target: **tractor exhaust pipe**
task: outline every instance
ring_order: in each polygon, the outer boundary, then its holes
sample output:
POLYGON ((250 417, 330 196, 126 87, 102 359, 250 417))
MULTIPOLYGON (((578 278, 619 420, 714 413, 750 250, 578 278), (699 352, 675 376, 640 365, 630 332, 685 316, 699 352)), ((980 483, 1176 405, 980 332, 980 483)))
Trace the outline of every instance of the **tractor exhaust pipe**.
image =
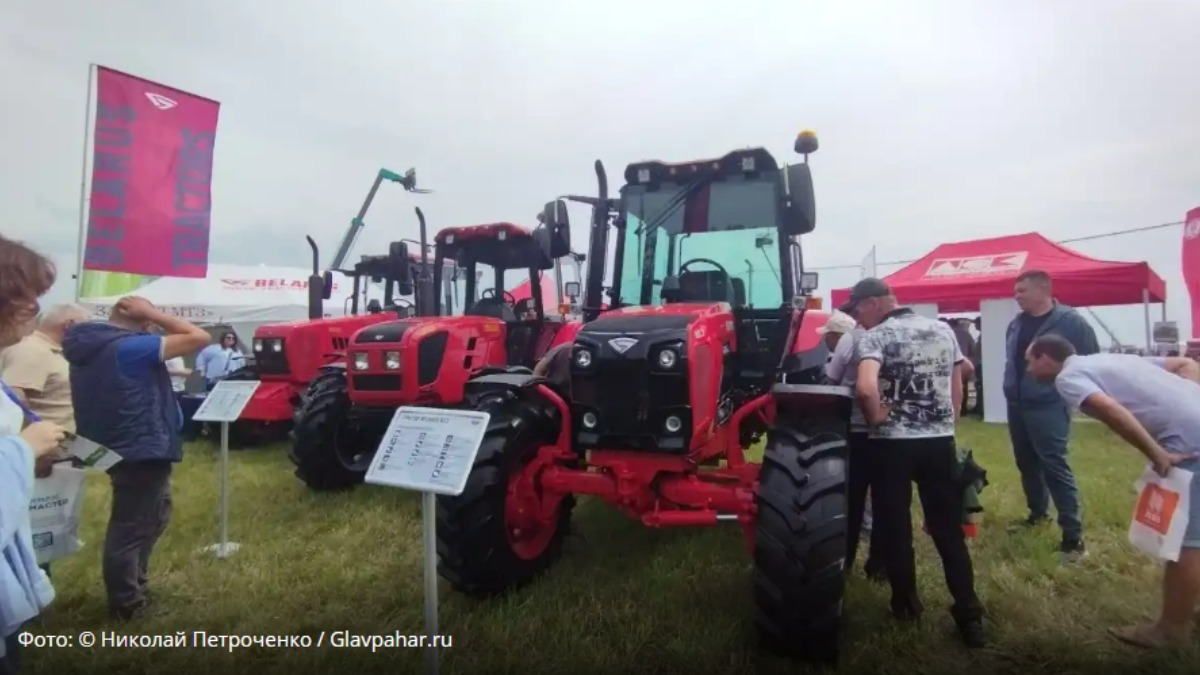
POLYGON ((311 236, 306 236, 306 240, 312 251, 312 272, 308 280, 308 316, 310 320, 314 320, 323 318, 324 284, 324 279, 320 272, 319 261, 319 248, 311 236))
POLYGON ((420 303, 417 314, 424 316, 432 310, 437 290, 433 288, 431 269, 428 255, 426 219, 420 207, 415 207, 415 211, 419 224, 419 242, 421 253, 421 261, 418 276, 417 292, 420 303))

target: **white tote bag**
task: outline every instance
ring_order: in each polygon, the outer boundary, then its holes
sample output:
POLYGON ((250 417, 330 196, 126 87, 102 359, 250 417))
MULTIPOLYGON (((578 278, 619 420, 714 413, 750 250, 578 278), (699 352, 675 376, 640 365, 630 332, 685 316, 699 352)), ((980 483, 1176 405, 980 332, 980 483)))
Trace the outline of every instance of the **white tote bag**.
POLYGON ((85 470, 61 464, 54 467, 50 477, 36 479, 30 510, 33 543, 38 564, 45 564, 75 553, 81 547, 78 536, 84 493, 85 470))
POLYGON ((1143 475, 1133 484, 1139 495, 1134 510, 1129 531, 1130 542, 1138 549, 1160 560, 1176 562, 1179 558, 1188 520, 1193 472, 1173 467, 1166 478, 1161 477, 1148 466, 1143 475))

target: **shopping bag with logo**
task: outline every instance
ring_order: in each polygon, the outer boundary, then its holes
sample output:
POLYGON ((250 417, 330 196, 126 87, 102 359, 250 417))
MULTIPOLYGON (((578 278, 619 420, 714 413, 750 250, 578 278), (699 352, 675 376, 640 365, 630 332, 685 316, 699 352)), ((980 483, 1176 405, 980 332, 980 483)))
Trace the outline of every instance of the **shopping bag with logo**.
POLYGON ((84 493, 85 470, 59 464, 54 467, 50 476, 35 480, 34 492, 30 504, 32 540, 38 563, 45 564, 75 553, 81 547, 78 536, 84 493))
POLYGON ((1130 542, 1138 549, 1161 560, 1178 561, 1188 520, 1193 472, 1173 467, 1167 477, 1161 477, 1149 467, 1134 484, 1138 494, 1129 531, 1130 542))

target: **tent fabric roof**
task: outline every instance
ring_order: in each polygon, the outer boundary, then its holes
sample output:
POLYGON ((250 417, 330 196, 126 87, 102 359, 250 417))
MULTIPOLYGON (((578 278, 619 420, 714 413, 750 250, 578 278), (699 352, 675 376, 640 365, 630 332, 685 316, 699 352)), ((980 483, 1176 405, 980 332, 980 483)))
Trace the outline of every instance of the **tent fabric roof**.
MULTIPOLYGON (((129 293, 144 297, 169 314, 187 319, 200 325, 283 322, 307 318, 307 284, 310 271, 302 268, 212 264, 205 279, 160 277, 129 293)), ((332 296, 325 304, 327 314, 341 316, 353 288, 352 279, 335 274, 332 296)), ((95 319, 106 318, 111 308, 122 296, 83 298, 80 303, 92 311, 95 319)))
MULTIPOLYGON (((1016 277, 1023 272, 1036 269, 1046 271, 1053 278, 1053 294, 1060 302, 1078 307, 1136 304, 1143 303, 1143 292, 1148 289, 1150 302, 1165 302, 1166 284, 1145 262, 1114 262, 1095 259, 1053 242, 1036 232, 995 238, 942 244, 920 259, 885 277, 900 302, 906 304, 936 303, 941 313, 978 312, 980 300, 1011 297, 1016 277)), ((838 306, 848 298, 850 289, 835 289, 832 293, 833 306, 838 306)))

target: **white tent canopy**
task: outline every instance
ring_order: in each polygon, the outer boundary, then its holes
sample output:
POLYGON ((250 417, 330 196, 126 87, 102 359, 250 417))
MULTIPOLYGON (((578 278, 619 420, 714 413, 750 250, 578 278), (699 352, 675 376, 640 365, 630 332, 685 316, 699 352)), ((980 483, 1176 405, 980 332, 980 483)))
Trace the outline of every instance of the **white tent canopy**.
MULTIPOLYGON (((182 318, 203 327, 230 325, 243 342, 249 342, 255 329, 260 325, 307 319, 309 269, 287 267, 221 265, 211 264, 206 279, 160 277, 131 293, 145 298, 170 315, 182 318)), ((331 299, 325 302, 325 316, 344 316, 353 290, 353 280, 335 272, 331 299)), ((122 296, 84 298, 79 301, 97 319, 107 318, 111 308, 122 296)))

